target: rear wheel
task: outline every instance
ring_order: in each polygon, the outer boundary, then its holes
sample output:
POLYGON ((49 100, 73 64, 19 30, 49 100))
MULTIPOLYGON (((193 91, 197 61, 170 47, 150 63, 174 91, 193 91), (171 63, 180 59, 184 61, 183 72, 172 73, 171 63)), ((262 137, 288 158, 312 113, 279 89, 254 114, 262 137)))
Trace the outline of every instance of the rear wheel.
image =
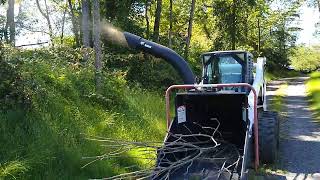
POLYGON ((264 111, 259 113, 259 120, 258 124, 259 128, 259 147, 260 161, 265 164, 271 164, 276 162, 278 152, 279 148, 279 123, 278 116, 276 112, 268 111, 264 111))

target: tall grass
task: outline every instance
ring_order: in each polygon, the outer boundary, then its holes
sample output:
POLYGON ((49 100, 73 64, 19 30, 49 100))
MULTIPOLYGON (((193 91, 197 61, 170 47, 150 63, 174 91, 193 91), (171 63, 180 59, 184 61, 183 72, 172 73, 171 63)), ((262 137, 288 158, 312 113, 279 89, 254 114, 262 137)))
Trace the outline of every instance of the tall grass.
POLYGON ((4 110, 0 112, 0 168, 0 179, 18 178, 23 179, 77 179, 102 178, 125 171, 124 166, 142 164, 134 159, 106 160, 97 162, 84 168, 81 167, 88 162, 81 157, 98 155, 110 151, 108 148, 103 147, 97 142, 85 140, 89 136, 100 136, 108 138, 138 141, 162 141, 165 134, 165 106, 164 97, 156 92, 150 92, 137 88, 129 88, 121 77, 109 73, 103 74, 103 94, 95 94, 94 77, 93 67, 90 63, 84 67, 72 61, 64 59, 61 55, 44 50, 36 52, 20 52, 15 58, 24 57, 24 62, 19 71, 22 81, 21 92, 29 104, 27 108, 18 106, 4 110))
POLYGON ((13 179, 16 179, 20 177, 26 172, 27 172, 29 167, 25 161, 15 160, 2 164, 0 164, 0 179, 2 178, 9 177, 13 179))

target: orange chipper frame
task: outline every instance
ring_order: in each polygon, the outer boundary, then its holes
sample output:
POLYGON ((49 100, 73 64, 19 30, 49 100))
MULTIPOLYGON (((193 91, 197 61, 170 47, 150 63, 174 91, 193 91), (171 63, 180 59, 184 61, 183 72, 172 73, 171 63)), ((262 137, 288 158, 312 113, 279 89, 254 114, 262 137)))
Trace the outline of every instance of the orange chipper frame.
POLYGON ((205 87, 210 88, 214 88, 233 87, 244 87, 249 88, 253 92, 254 98, 254 137, 255 157, 255 170, 257 170, 259 165, 259 156, 258 127, 257 108, 257 95, 256 91, 252 85, 245 83, 232 83, 230 84, 214 84, 194 85, 173 85, 168 88, 166 92, 166 113, 167 125, 167 129, 169 129, 171 124, 170 109, 170 94, 173 89, 186 89, 201 88, 205 87))

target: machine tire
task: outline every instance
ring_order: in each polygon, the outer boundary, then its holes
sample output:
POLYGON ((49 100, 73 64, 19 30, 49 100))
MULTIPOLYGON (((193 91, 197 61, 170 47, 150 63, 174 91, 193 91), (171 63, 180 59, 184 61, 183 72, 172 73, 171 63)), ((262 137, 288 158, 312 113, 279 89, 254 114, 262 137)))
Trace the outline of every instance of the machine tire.
POLYGON ((276 112, 266 111, 264 111, 259 113, 259 120, 258 124, 259 128, 259 146, 260 162, 264 164, 270 164, 275 163, 277 158, 279 147, 279 123, 278 116, 276 112))

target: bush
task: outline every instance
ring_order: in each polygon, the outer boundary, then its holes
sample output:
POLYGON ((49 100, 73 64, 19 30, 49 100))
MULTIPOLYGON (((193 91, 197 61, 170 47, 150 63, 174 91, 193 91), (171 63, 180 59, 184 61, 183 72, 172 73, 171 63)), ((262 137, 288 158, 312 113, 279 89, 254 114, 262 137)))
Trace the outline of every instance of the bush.
POLYGON ((296 70, 306 72, 310 72, 320 68, 320 52, 317 51, 311 48, 303 47, 300 47, 296 48, 293 54, 290 58, 291 64, 294 68, 296 70))
POLYGON ((168 87, 173 84, 178 84, 182 82, 181 78, 178 75, 176 71, 172 68, 170 64, 166 63, 164 60, 155 58, 152 56, 141 53, 133 54, 128 54, 120 55, 110 54, 110 53, 105 55, 106 62, 105 66, 106 66, 105 72, 111 72, 115 74, 121 74, 126 82, 132 87, 137 86, 146 89, 154 91, 159 91, 163 92, 168 87))
POLYGON ((103 74, 102 94, 96 94, 95 90, 93 58, 89 58, 87 64, 81 64, 82 54, 80 49, 75 50, 64 47, 47 48, 31 51, 6 48, 2 55, 1 78, 11 80, 3 86, 4 94, 0 99, 4 100, 7 94, 15 94, 25 100, 27 96, 30 102, 23 101, 22 105, 29 108, 23 108, 16 106, 20 102, 11 96, 12 102, 11 107, 1 102, 0 119, 0 178, 21 177, 25 179, 50 179, 54 177, 61 179, 84 179, 109 176, 117 173, 126 171, 125 166, 141 165, 129 156, 127 160, 116 160, 100 161, 85 168, 80 168, 88 161, 82 160, 82 156, 91 156, 100 155, 112 150, 102 146, 97 142, 88 141, 84 138, 91 136, 98 136, 108 138, 139 141, 143 140, 154 141, 162 141, 165 133, 165 105, 163 97, 157 93, 153 93, 137 88, 128 88, 127 83, 122 74, 118 74, 114 72, 107 72, 103 74))
POLYGON ((21 106, 28 103, 24 102, 29 98, 26 97, 28 96, 23 93, 23 86, 22 79, 20 71, 23 61, 20 61, 17 55, 16 56, 17 51, 13 49, 9 48, 5 48, 7 49, 5 50, 0 49, 0 83, 1 81, 0 88, 0 103, 1 105, 0 110, 10 109, 11 108, 15 106, 21 106))

